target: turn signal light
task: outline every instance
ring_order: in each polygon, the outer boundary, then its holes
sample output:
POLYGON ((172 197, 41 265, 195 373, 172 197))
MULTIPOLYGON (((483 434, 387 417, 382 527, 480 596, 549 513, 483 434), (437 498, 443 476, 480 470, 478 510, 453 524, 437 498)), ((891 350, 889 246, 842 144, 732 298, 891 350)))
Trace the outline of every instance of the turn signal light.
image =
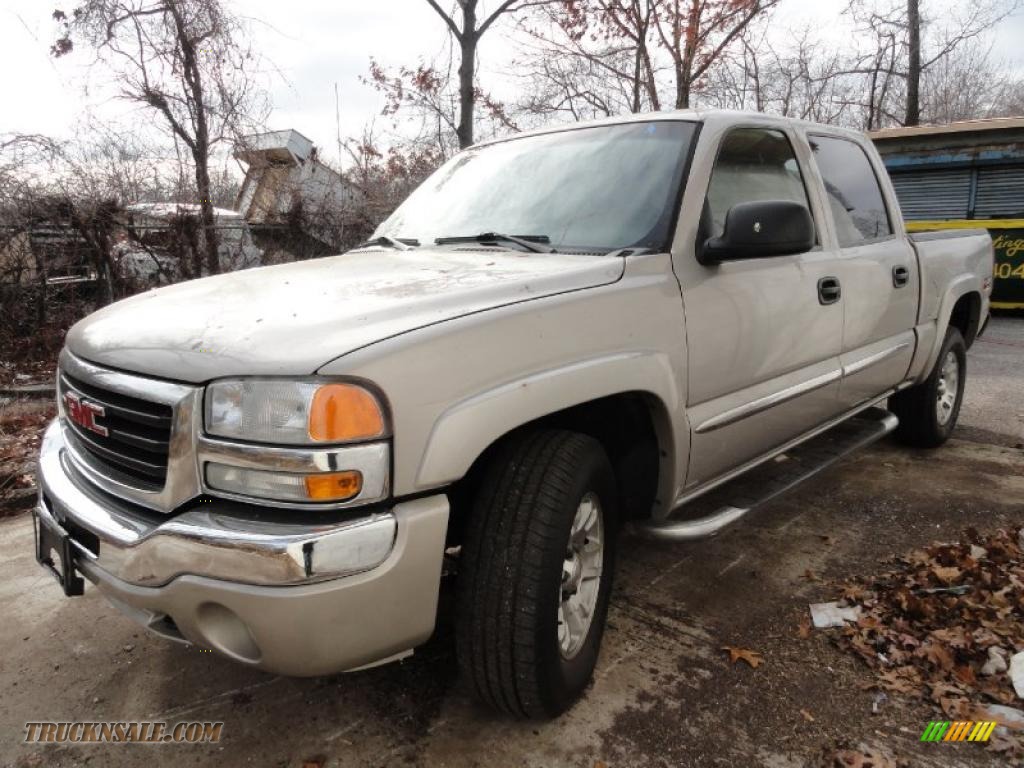
POLYGON ((333 383, 319 387, 314 394, 310 404, 308 433, 312 440, 323 442, 339 442, 374 438, 382 436, 385 431, 383 413, 375 397, 365 389, 351 384, 333 383))
POLYGON ((358 495, 362 486, 362 474, 357 471, 345 471, 343 472, 309 475, 305 477, 306 492, 309 499, 317 501, 343 501, 358 495))

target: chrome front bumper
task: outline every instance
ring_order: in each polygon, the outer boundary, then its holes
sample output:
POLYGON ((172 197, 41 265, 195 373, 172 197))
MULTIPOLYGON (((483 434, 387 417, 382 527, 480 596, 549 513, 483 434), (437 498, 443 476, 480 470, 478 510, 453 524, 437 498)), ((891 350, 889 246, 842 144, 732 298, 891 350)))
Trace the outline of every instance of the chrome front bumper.
POLYGON ((386 559, 394 544, 397 526, 395 514, 390 510, 332 523, 315 525, 280 522, 290 513, 280 512, 267 521, 265 514, 244 518, 238 514, 246 505, 211 502, 173 517, 141 509, 95 489, 69 461, 61 425, 55 419, 44 435, 39 462, 40 518, 61 521, 65 518, 98 538, 98 553, 81 541, 74 543, 81 556, 119 579, 140 586, 161 585, 184 573, 255 584, 288 585, 331 579, 374 568, 386 559))
POLYGON ((299 512, 269 511, 234 502, 211 501, 172 517, 132 505, 98 490, 76 472, 69 460, 59 421, 54 421, 44 435, 39 464, 40 501, 34 513, 45 523, 56 523, 69 533, 76 566, 115 606, 148 628, 167 637, 211 647, 239 661, 279 673, 298 675, 325 674, 373 663, 408 652, 432 634, 448 516, 448 502, 443 494, 400 504, 386 510, 344 520, 341 513, 302 513, 304 524, 286 520, 299 512), (309 524, 314 514, 329 522, 309 524))

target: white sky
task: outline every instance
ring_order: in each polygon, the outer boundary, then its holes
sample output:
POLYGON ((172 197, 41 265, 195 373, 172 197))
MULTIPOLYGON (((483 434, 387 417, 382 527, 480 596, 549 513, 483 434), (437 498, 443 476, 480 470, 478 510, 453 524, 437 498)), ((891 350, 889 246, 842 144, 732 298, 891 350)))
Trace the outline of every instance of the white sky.
MULTIPOLYGON (((382 129, 390 123, 380 116, 381 98, 358 78, 366 75, 371 55, 386 65, 415 64, 420 56, 429 59, 442 50, 446 41, 443 24, 423 0, 233 0, 238 13, 253 19, 253 33, 267 60, 277 66, 280 74, 267 73, 273 107, 268 128, 296 128, 322 146, 325 157, 336 157, 334 83, 340 91, 342 135, 355 135, 374 117, 382 129)), ((126 112, 126 106, 89 88, 88 70, 81 65, 89 58, 85 51, 54 61, 47 51, 57 30, 50 16, 54 7, 73 8, 75 0, 0 0, 0 133, 15 131, 42 133, 60 137, 72 136, 81 114, 89 109, 104 119, 121 119, 125 130, 132 130, 141 116, 126 112)), ((771 34, 784 42, 790 30, 807 26, 839 41, 844 34, 840 13, 849 0, 783 0, 773 20, 771 34)), ((481 42, 481 78, 484 88, 506 97, 516 88, 507 67, 515 46, 507 39, 508 25, 496 25, 481 42)), ((993 36, 993 55, 1015 69, 1024 62, 1018 43, 1024 38, 1024 13, 1002 23, 993 36)), ((485 9, 494 5, 495 0, 484 0, 485 9)))

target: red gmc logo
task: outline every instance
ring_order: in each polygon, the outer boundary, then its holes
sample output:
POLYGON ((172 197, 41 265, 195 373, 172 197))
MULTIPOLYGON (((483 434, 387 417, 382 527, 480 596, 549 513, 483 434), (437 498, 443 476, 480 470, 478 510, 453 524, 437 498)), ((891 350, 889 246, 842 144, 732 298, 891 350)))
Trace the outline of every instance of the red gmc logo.
POLYGON ((66 392, 63 397, 67 415, 72 422, 83 428, 105 437, 109 434, 106 427, 96 423, 96 418, 104 415, 105 409, 101 406, 83 399, 74 392, 66 392))

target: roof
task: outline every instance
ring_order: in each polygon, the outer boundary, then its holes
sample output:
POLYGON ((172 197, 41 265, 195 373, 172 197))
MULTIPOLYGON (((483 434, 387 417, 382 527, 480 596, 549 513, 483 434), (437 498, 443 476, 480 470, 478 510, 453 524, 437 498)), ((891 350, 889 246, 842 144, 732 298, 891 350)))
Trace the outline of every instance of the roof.
MULTIPOLYGON (((183 214, 190 215, 199 215, 201 208, 200 204, 190 203, 138 203, 126 206, 126 210, 131 213, 144 215, 159 219, 169 219, 183 214)), ((241 214, 235 210, 214 207, 213 211, 215 219, 242 219, 241 214)))
POLYGON ((841 126, 820 124, 801 119, 748 110, 736 110, 699 107, 679 110, 653 111, 612 116, 576 122, 570 121, 552 123, 541 128, 480 141, 469 149, 475 149, 489 145, 532 136, 600 126, 659 121, 707 122, 715 120, 731 121, 741 123, 747 120, 760 124, 774 126, 799 126, 806 129, 846 135, 852 138, 862 138, 865 134, 841 126))
POLYGON ((926 125, 890 128, 870 132, 868 135, 873 141, 905 138, 920 136, 937 136, 947 134, 982 133, 987 131, 1010 130, 1016 129, 1024 131, 1024 117, 1001 117, 973 120, 958 121, 943 125, 926 125))

